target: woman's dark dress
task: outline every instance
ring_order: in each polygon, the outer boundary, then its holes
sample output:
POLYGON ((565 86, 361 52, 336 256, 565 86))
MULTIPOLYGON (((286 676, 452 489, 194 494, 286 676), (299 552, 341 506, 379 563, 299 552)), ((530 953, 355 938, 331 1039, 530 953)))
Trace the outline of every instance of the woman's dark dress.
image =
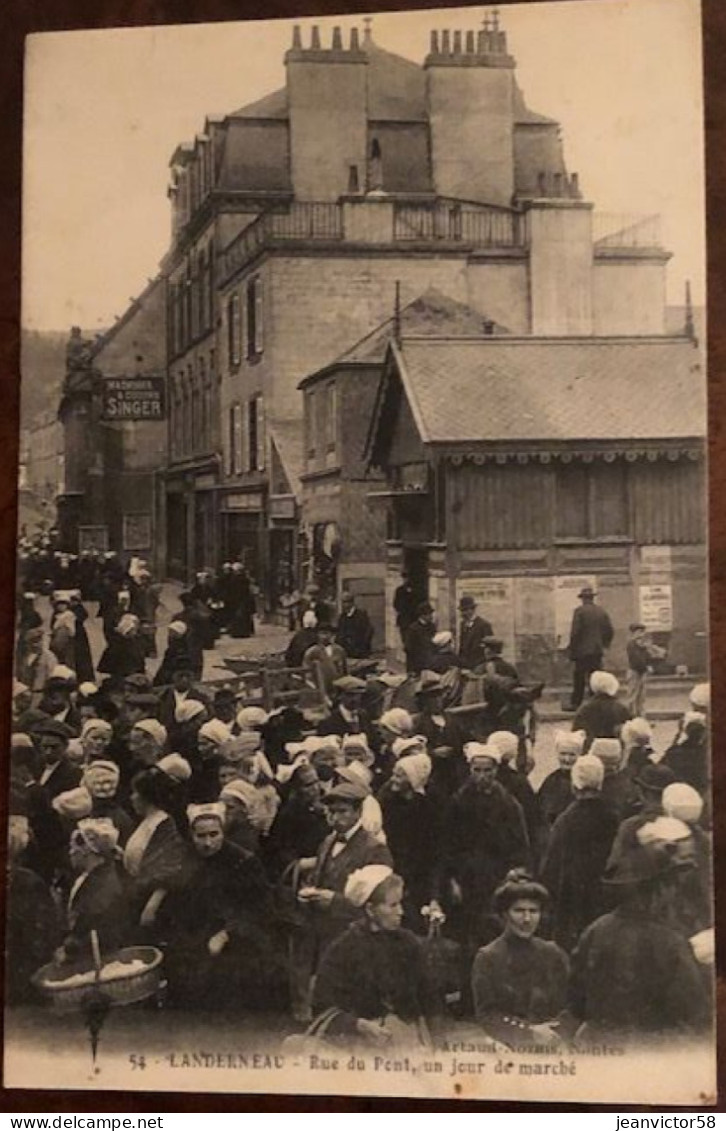
POLYGON ((421 931, 423 927, 420 909, 438 895, 438 877, 437 858, 442 828, 440 809, 427 795, 415 793, 409 798, 405 798, 387 783, 378 795, 383 817, 383 826, 388 846, 393 858, 395 871, 404 880, 404 921, 409 928, 421 931))
POLYGON ((78 684, 95 681, 95 674, 89 640, 85 626, 85 622, 88 618, 88 614, 83 605, 77 604, 72 608, 76 621, 76 628, 74 640, 74 668, 78 684))
POLYGON ((166 968, 169 987, 169 1002, 175 1006, 213 1011, 270 1010, 280 1007, 279 990, 284 983, 272 921, 271 893, 261 864, 257 857, 226 841, 215 855, 205 858, 196 856, 191 860, 185 883, 178 891, 169 895, 163 906, 164 925, 167 932, 166 968), (223 929, 229 933, 229 941, 217 957, 210 955, 208 945, 211 938, 223 929))
POLYGON ((33 974, 52 959, 53 952, 60 940, 60 924, 55 905, 48 886, 41 877, 29 868, 14 865, 8 870, 7 885, 7 920, 5 978, 6 1002, 10 1006, 39 1000, 30 980, 33 974))
POLYGON ((528 1032, 530 1025, 554 1020, 566 1006, 569 971, 569 961, 564 951, 554 943, 535 938, 524 939, 504 934, 477 952, 472 972, 472 990, 477 1020, 493 1038, 508 1044, 526 1044, 530 1038, 528 1032))
POLYGON ((316 979, 313 1001, 314 1012, 321 1013, 333 1006, 341 1011, 328 1030, 328 1034, 342 1038, 355 1036, 357 1019, 377 1020, 392 1014, 407 1023, 433 1018, 435 1011, 434 999, 424 960, 424 951, 421 941, 408 930, 373 931, 365 921, 353 924, 329 946, 323 957, 316 979))

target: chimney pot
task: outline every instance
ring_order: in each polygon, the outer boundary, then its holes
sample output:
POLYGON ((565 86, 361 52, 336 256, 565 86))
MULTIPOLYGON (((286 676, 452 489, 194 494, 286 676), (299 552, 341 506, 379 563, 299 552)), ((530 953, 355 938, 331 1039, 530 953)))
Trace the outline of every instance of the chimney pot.
POLYGON ((563 195, 562 190, 562 173, 554 173, 554 196, 559 198, 563 195))
POLYGON ((372 42, 372 17, 368 16, 363 18, 364 30, 364 43, 368 44, 372 42))
POLYGON ((477 54, 482 55, 486 53, 486 31, 480 30, 477 35, 477 54))
POLYGON ((321 46, 320 35, 320 30, 317 25, 312 27, 311 36, 311 50, 320 50, 321 46))
POLYGON ((332 50, 337 51, 342 51, 343 47, 342 38, 342 34, 340 26, 333 27, 332 40, 332 50))
POLYGON ((450 34, 449 29, 442 31, 442 47, 441 49, 442 53, 447 55, 451 53, 450 40, 450 34))
POLYGON ((453 53, 459 55, 462 51, 462 34, 460 30, 455 30, 453 36, 453 53))
POLYGON ((431 54, 439 54, 438 31, 436 30, 432 30, 430 34, 430 50, 431 54))
POLYGON ((360 50, 359 33, 358 28, 354 26, 351 30, 350 41, 350 50, 356 52, 360 50))
POLYGON ((537 176, 538 192, 540 197, 544 197, 547 195, 546 188, 546 177, 544 172, 540 171, 537 176))
POLYGON ((292 45, 293 49, 298 50, 302 49, 302 45, 301 30, 300 25, 295 25, 293 28, 293 36, 292 45))
POLYGON ((470 54, 474 53, 475 47, 474 32, 471 30, 466 32, 466 52, 470 54))

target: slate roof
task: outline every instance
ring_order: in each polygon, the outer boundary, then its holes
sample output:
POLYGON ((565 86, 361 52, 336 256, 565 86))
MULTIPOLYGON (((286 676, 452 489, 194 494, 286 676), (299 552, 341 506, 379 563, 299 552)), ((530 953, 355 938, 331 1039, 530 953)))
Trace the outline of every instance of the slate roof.
POLYGON ((548 339, 481 338, 477 340, 419 339, 408 337, 392 347, 403 385, 423 441, 428 443, 495 442, 662 440, 704 437, 706 424, 706 384, 693 343, 683 338, 605 339, 548 339))
POLYGON ((304 470, 303 431, 303 425, 301 419, 287 420, 268 420, 267 426, 293 493, 298 495, 301 489, 300 478, 304 470))
POLYGON ((362 44, 369 58, 368 75, 368 119, 372 121, 427 121, 426 80, 424 69, 414 62, 381 48, 372 41, 362 44))
POLYGON ((288 98, 286 88, 282 88, 258 100, 235 111, 228 116, 232 118, 263 119, 285 119, 289 116, 288 98))
MULTIPOLYGON (((423 66, 382 48, 371 40, 361 44, 368 57, 368 103, 367 116, 370 121, 427 121, 426 76, 423 66)), ((287 90, 282 88, 229 114, 229 118, 262 119, 287 119, 289 115, 287 90)), ((521 89, 515 83, 514 98, 515 123, 556 124, 553 119, 537 113, 527 107, 521 89)))
MULTIPOLYGON (((448 338, 482 336, 487 316, 431 287, 420 296, 402 308, 400 321, 403 334, 419 337, 440 337, 443 333, 448 338)), ((390 317, 370 331, 330 364, 303 379, 298 387, 303 388, 316 377, 342 365, 357 364, 383 364, 394 330, 394 318, 390 317)), ((495 334, 508 334, 507 328, 491 320, 495 334)))

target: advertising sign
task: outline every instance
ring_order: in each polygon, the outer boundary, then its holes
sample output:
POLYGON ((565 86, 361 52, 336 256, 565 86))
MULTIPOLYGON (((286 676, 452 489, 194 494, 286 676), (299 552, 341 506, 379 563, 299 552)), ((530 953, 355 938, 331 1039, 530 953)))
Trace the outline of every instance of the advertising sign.
POLYGON ((140 421, 162 421, 166 419, 166 397, 165 378, 158 376, 152 377, 130 377, 110 378, 105 381, 103 387, 103 396, 102 419, 111 422, 140 421))

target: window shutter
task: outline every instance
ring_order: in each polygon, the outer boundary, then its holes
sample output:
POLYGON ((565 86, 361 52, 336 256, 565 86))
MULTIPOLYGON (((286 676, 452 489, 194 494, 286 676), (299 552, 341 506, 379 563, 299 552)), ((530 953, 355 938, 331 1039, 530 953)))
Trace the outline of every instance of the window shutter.
POLYGON ((263 306, 262 280, 258 275, 254 282, 254 308, 255 314, 254 337, 254 353, 259 354, 263 353, 264 343, 263 306))
POLYGON ((265 461, 266 440, 265 427, 264 404, 263 396, 259 395, 256 399, 257 450, 256 457, 256 469, 260 471, 264 471, 266 460, 265 461))
POLYGON ((233 407, 233 434, 234 438, 233 449, 233 474, 239 474, 243 469, 243 436, 242 413, 240 404, 236 403, 233 407))
POLYGON ((241 437, 240 460, 240 470, 247 471, 250 469, 250 440, 249 417, 248 407, 245 405, 246 411, 242 412, 242 408, 240 405, 240 421, 241 437))

